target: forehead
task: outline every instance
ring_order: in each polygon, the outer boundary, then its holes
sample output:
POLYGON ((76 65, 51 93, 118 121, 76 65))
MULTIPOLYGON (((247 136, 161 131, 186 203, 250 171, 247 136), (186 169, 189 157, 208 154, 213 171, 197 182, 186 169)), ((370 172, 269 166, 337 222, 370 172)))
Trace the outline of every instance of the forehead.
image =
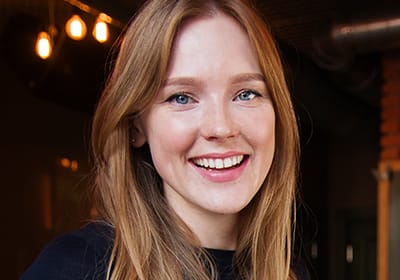
MULTIPOLYGON (((187 71, 188 68, 203 67, 213 69, 218 66, 223 67, 227 70, 231 67, 243 67, 243 70, 253 70, 249 65, 258 66, 258 59, 255 51, 245 30, 236 20, 229 16, 222 13, 217 13, 213 15, 194 18, 189 20, 183 24, 176 35, 171 52, 169 64, 169 73, 173 70, 178 70, 187 71)), ((260 72, 258 68, 256 72, 260 72)))
POLYGON ((217 11, 217 12, 201 16, 194 17, 184 21, 178 30, 174 40, 175 44, 182 41, 182 36, 186 40, 192 37, 200 37, 211 36, 216 35, 227 43, 232 42, 239 36, 243 36, 248 38, 247 32, 240 24, 236 19, 231 16, 221 12, 217 11))

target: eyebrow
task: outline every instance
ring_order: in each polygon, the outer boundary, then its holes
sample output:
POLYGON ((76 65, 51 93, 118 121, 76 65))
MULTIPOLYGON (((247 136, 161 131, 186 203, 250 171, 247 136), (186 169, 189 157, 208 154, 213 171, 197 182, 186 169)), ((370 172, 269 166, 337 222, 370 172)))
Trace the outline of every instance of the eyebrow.
POLYGON ((182 85, 192 86, 200 83, 200 81, 195 78, 187 77, 179 77, 175 78, 171 78, 166 80, 163 85, 165 88, 165 86, 182 85))
MULTIPOLYGON (((265 82, 265 80, 264 76, 260 73, 241 73, 230 77, 229 81, 230 83, 235 84, 252 81, 256 81, 265 82)), ((179 77, 175 78, 172 78, 168 79, 164 82, 163 86, 184 85, 190 86, 197 85, 201 84, 201 81, 195 78, 189 77, 179 77)))
POLYGON ((240 73, 242 74, 234 75, 234 76, 230 78, 230 82, 233 83, 240 83, 252 81, 256 81, 265 82, 265 80, 264 76, 260 73, 240 73))

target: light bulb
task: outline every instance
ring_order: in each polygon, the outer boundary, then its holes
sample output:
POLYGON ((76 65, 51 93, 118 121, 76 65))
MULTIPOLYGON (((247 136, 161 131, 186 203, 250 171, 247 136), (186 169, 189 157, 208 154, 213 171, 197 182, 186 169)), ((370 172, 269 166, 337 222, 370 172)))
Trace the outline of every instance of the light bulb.
POLYGON ((67 34, 71 39, 75 40, 79 40, 83 39, 86 35, 87 28, 85 23, 80 16, 76 15, 74 15, 66 22, 65 29, 67 34))
POLYGON ((99 22, 96 22, 95 27, 94 25, 93 35, 98 42, 103 43, 107 41, 109 37, 109 32, 107 23, 101 21, 97 21, 99 22))
POLYGON ((109 16, 103 13, 101 13, 97 18, 95 25, 93 29, 93 35, 96 40, 101 43, 102 43, 106 42, 109 38, 109 30, 107 22, 110 22, 111 20, 109 16))
POLYGON ((71 160, 67 158, 61 158, 59 161, 60 165, 65 168, 70 168, 71 164, 71 160))
POLYGON ((36 48, 35 46, 36 53, 40 58, 44 59, 44 60, 49 58, 51 56, 52 52, 52 41, 50 36, 47 32, 43 31, 39 33, 36 42, 36 48))
POLYGON ((70 167, 73 172, 76 172, 78 169, 78 161, 76 160, 72 160, 71 163, 70 167))

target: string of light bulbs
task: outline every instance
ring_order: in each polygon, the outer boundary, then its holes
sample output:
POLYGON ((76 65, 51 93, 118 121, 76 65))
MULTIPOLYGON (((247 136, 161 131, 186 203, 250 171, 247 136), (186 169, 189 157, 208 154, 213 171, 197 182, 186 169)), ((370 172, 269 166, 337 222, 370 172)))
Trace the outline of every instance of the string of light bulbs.
MULTIPOLYGON (((66 2, 84 12, 96 17, 92 31, 92 36, 100 43, 104 43, 108 41, 110 36, 109 25, 113 25, 120 28, 123 28, 123 23, 100 11, 92 7, 77 0, 63 0, 66 2)), ((48 30, 41 31, 37 36, 35 50, 36 54, 42 59, 45 60, 51 57, 54 44, 54 39, 57 34, 54 22, 54 4, 53 0, 49 0, 49 26, 48 30)), ((87 35, 87 25, 83 19, 77 14, 73 14, 66 22, 64 27, 67 35, 70 39, 80 41, 87 35)))

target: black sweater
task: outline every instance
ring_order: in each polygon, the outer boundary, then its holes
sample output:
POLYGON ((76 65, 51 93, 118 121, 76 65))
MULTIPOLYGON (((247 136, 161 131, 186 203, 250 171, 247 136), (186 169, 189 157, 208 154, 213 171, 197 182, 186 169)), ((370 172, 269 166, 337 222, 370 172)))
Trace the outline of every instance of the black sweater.
MULTIPOLYGON (((106 279, 107 268, 110 254, 112 249, 113 241, 112 237, 113 235, 111 228, 100 223, 90 223, 81 229, 61 236, 55 239, 48 244, 29 268, 25 272, 19 280, 53 279, 54 280, 101 280, 106 279)), ((232 268, 232 262, 234 251, 206 249, 216 263, 219 275, 219 280, 229 280, 238 279, 232 268)), ((298 274, 299 280, 305 280, 309 279, 305 273, 298 269, 298 274)))

